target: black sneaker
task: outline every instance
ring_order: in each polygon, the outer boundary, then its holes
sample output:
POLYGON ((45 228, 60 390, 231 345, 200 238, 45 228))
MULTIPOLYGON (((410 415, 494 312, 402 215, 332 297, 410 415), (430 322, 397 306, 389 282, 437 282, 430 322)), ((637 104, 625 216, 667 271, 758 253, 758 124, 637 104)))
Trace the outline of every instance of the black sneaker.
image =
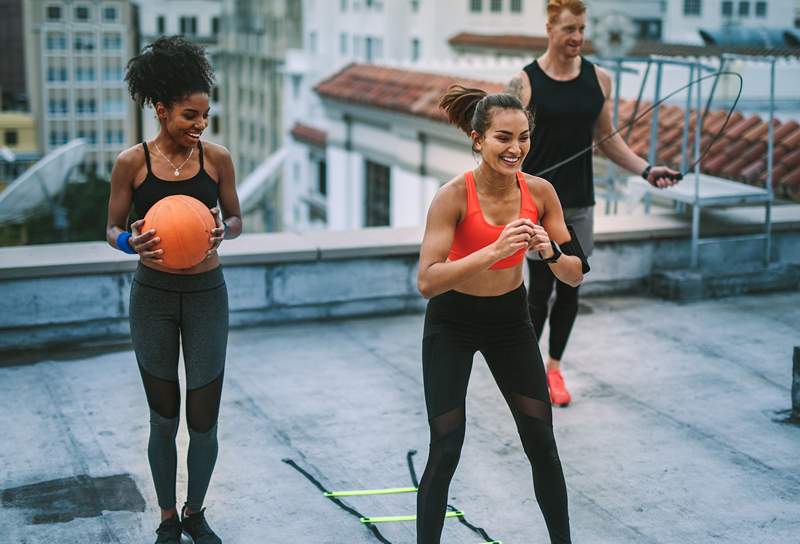
POLYGON ((215 534, 206 521, 204 516, 205 508, 190 515, 185 515, 186 507, 185 504, 181 511, 182 523, 182 531, 191 538, 194 544, 222 544, 221 539, 215 534))
POLYGON ((157 537, 155 544, 181 544, 182 525, 176 513, 171 517, 161 522, 161 523, 156 531, 157 537))

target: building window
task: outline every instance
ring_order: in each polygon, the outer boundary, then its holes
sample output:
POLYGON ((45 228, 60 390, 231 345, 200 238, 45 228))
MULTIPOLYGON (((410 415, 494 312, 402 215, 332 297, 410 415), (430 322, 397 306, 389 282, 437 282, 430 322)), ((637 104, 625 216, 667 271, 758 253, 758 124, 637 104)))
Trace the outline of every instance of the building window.
POLYGON ((90 17, 90 8, 87 6, 77 6, 74 10, 74 18, 78 21, 88 21, 90 17))
POLYGON ((382 58, 382 47, 383 43, 381 38, 371 37, 367 37, 365 41, 365 61, 369 63, 382 58))
POLYGON ((683 5, 683 11, 685 16, 697 16, 701 15, 702 9, 702 0, 684 0, 683 5))
POLYGON ((490 8, 491 12, 501 12, 502 10, 502 0, 490 0, 490 8))
POLYGON ((60 50, 66 50, 66 38, 65 34, 61 33, 47 33, 46 40, 46 46, 47 50, 51 51, 60 50))
POLYGON ((721 3, 721 13, 723 17, 733 17, 733 0, 726 0, 721 3))
POLYGON ((340 55, 342 56, 346 56, 347 54, 348 45, 349 41, 348 35, 345 33, 341 33, 340 36, 340 55))
POLYGON ((340 0, 340 11, 342 12, 346 12, 347 10, 348 0, 340 0))
POLYGON ((419 11, 420 4, 420 0, 411 0, 411 11, 415 13, 419 11))
POLYGON ((366 191, 365 214, 365 226, 369 227, 378 226, 390 226, 390 167, 367 160, 366 163, 366 191))
POLYGON ((327 195, 327 165, 325 159, 318 161, 317 176, 317 192, 323 196, 327 195))
POLYGON ((740 17, 748 17, 750 14, 750 2, 748 1, 741 1, 743 2, 739 2, 738 9, 738 13, 740 17))
POLYGON ((116 22, 118 19, 118 12, 117 7, 113 6, 105 6, 102 11, 103 15, 103 20, 106 22, 116 22))
POLYGON ((18 134, 17 130, 4 130, 4 145, 9 146, 14 146, 18 144, 18 134))
POLYGON ((75 70, 75 77, 76 81, 82 82, 89 81, 95 81, 95 71, 94 67, 90 66, 78 66, 75 70))
POLYGON ((215 16, 211 18, 211 31, 213 36, 217 36, 219 34, 220 30, 220 18, 217 16, 215 16))
POLYGON ((470 0, 470 11, 475 13, 479 13, 482 12, 482 0, 470 0))
POLYGON ((759 1, 755 3, 755 13, 756 17, 763 18, 767 16, 767 1, 759 1))
POLYGON ((411 61, 415 61, 419 60, 421 53, 421 43, 419 38, 413 38, 411 41, 411 61))
POLYGON ((46 19, 49 21, 56 21, 61 20, 62 16, 62 11, 60 6, 46 6, 46 19))
POLYGON ((96 113, 96 102, 94 98, 78 98, 76 101, 76 113, 81 114, 92 114, 96 113))
POLYGON ((212 134, 219 134, 219 117, 217 116, 212 116, 211 119, 211 128, 212 134))
POLYGON ((510 9, 512 13, 521 13, 522 11, 522 0, 511 0, 510 5, 510 9))
POLYGON ((161 35, 165 34, 166 30, 165 17, 166 16, 160 15, 156 17, 156 22, 157 34, 161 35))
POLYGON ((309 35, 309 48, 310 52, 315 53, 317 52, 317 33, 315 32, 310 32, 309 35))
POLYGON ((74 49, 80 51, 93 51, 95 48, 95 38, 93 34, 85 33, 76 33, 74 39, 74 49))
POLYGON ((634 22, 637 28, 637 39, 644 40, 650 40, 657 41, 662 39, 662 24, 660 20, 656 19, 635 19, 634 22))
POLYGON ((49 82, 64 82, 68 80, 67 75, 67 69, 64 67, 48 67, 47 73, 49 74, 47 78, 49 82))
POLYGON ((105 50, 112 51, 120 51, 122 48, 122 38, 121 34, 113 33, 107 33, 103 35, 103 46, 105 50))
POLYGON ((51 98, 48 102, 48 113, 53 114, 64 114, 68 113, 67 106, 67 101, 64 99, 55 99, 51 98))
POLYGON ((179 20, 179 24, 180 34, 186 36, 195 36, 197 33, 197 18, 193 16, 182 16, 179 20))

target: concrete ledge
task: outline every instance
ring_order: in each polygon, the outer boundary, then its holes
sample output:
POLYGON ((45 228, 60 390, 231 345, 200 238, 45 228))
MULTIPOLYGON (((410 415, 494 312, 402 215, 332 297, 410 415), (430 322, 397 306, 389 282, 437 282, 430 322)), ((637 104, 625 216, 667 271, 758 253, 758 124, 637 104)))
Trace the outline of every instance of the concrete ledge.
POLYGON ((651 283, 651 289, 653 293, 666 299, 686 301, 763 292, 797 290, 800 286, 800 265, 773 264, 766 267, 756 267, 723 273, 719 272, 705 272, 690 270, 677 270, 653 273, 651 283))
MULTIPOLYGON (((277 322, 384 314, 420 310, 426 305, 416 290, 417 261, 422 228, 376 228, 344 232, 318 232, 245 235, 221 245, 221 258, 228 288, 231 325, 237 327, 277 322)), ((129 291, 136 260, 99 242, 6 248, 0 249, 0 353, 105 339, 117 343, 128 334, 129 291)), ((610 216, 598 221, 595 251, 591 259, 592 269, 581 290, 586 294, 597 295, 625 292, 648 292, 652 273, 687 268, 689 263, 688 218, 675 214, 643 216, 610 216)), ((763 246, 759 241, 723 242, 702 248, 701 270, 719 276, 719 268, 759 262, 763 255, 763 246)), ((800 221, 792 216, 777 225, 773 242, 773 260, 785 264, 800 264, 800 221)), ((755 218, 740 217, 736 229, 761 230, 755 218)), ((724 217, 711 227, 731 232, 730 222, 724 217)))

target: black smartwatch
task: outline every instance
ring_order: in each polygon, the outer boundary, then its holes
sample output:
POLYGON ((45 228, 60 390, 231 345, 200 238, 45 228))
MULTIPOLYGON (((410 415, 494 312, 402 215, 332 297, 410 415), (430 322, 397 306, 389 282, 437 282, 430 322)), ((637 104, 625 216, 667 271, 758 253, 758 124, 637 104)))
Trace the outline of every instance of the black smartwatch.
POLYGON ((641 177, 644 179, 649 182, 649 175, 651 171, 652 167, 649 163, 643 171, 642 170, 641 177))
POLYGON ((555 241, 551 240, 550 242, 554 253, 550 258, 544 258, 539 251, 539 255, 543 263, 547 264, 551 264, 557 262, 563 253, 558 245, 555 241))

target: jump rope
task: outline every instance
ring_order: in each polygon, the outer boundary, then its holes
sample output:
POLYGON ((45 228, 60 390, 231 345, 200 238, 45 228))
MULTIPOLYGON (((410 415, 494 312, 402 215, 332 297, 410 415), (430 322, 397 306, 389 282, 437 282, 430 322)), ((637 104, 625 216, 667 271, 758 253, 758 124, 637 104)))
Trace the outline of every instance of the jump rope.
MULTIPOLYGON (((581 156, 585 153, 590 152, 625 129, 633 126, 637 121, 645 116, 658 106, 670 98, 694 85, 711 78, 715 78, 714 86, 702 115, 696 122, 702 122, 707 114, 716 89, 716 81, 720 76, 727 75, 737 77, 739 84, 739 89, 722 125, 706 148, 694 162, 684 171, 675 176, 665 175, 664 177, 680 181, 687 174, 697 166, 724 132, 741 96, 743 87, 743 77, 738 73, 726 71, 720 71, 715 73, 700 77, 677 89, 653 104, 640 114, 599 141, 534 175, 541 176, 581 156)), ((320 490, 324 493, 329 493, 323 484, 317 479, 291 459, 282 460, 301 474, 320 490)), ((484 529, 471 523, 463 515, 457 518, 459 522, 473 532, 490 542, 496 542, 484 529)), ((346 512, 358 518, 364 518, 363 514, 353 507, 343 501, 328 494, 327 498, 346 512)), ((407 453, 406 459, 413 486, 418 487, 419 483, 413 461, 416 450, 412 450, 407 453)), ((391 544, 375 525, 367 522, 366 526, 377 540, 384 544, 391 544)), ((448 512, 457 510, 453 505, 447 504, 448 512)))
POLYGON ((541 177, 545 174, 554 170, 572 161, 588 152, 592 152, 599 146, 633 125, 667 100, 685 90, 710 78, 715 79, 712 91, 701 117, 697 122, 702 122, 708 113, 710 105, 717 87, 717 82, 720 76, 727 75, 737 78, 739 86, 736 96, 726 115, 724 122, 706 147, 693 163, 688 166, 684 172, 680 172, 676 175, 666 174, 660 177, 680 181, 700 163, 720 137, 724 134, 731 117, 737 106, 743 90, 743 79, 741 75, 735 72, 727 71, 720 71, 702 76, 673 91, 656 102, 628 122, 598 141, 555 164, 533 175, 541 177))

